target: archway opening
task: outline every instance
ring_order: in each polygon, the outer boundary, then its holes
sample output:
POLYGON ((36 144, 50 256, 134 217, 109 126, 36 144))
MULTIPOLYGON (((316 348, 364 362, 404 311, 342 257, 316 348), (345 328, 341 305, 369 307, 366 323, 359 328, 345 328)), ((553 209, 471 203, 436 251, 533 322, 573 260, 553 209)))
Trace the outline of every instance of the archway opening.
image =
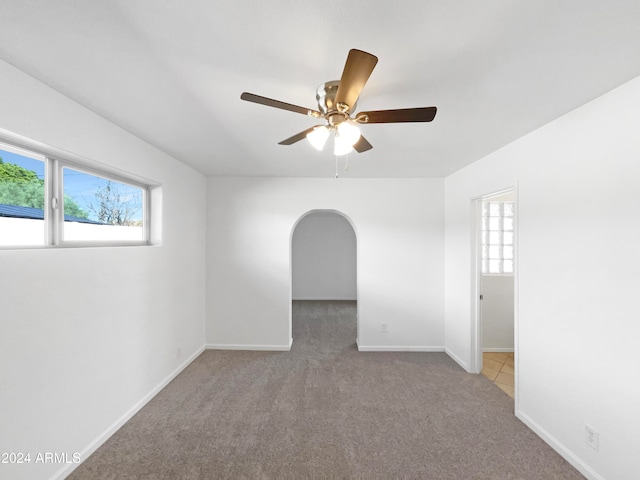
POLYGON ((302 216, 293 228, 291 239, 291 328, 292 338, 297 348, 309 347, 335 349, 356 348, 357 336, 357 239, 355 230, 350 220, 341 213, 330 210, 314 210, 302 216))

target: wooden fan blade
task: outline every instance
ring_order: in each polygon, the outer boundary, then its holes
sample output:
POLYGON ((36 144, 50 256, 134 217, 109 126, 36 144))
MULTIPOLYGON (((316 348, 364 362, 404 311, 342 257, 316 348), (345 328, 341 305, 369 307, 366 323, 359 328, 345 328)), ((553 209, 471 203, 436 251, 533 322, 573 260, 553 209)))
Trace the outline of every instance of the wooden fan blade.
POLYGON ((437 111, 437 107, 425 107, 421 108, 416 108, 389 110, 362 112, 358 113, 355 120, 360 123, 391 123, 414 122, 429 122, 433 120, 437 111))
POLYGON ((378 60, 377 56, 352 48, 349 52, 336 95, 335 102, 338 109, 345 108, 347 112, 351 111, 370 76, 378 60), (343 104, 347 107, 342 107, 338 104, 343 104))
POLYGON ((301 132, 295 135, 280 142, 278 143, 281 145, 290 145, 295 143, 306 138, 307 134, 314 130, 317 126, 314 126, 301 132))
POLYGON ((322 116, 320 112, 280 101, 261 96, 246 92, 242 92, 240 99, 255 103, 277 108, 315 117, 319 117, 322 116))
POLYGON ((354 150, 355 150, 359 153, 362 153, 371 149, 372 149, 372 145, 366 140, 364 136, 361 135, 359 139, 353 146, 354 150))

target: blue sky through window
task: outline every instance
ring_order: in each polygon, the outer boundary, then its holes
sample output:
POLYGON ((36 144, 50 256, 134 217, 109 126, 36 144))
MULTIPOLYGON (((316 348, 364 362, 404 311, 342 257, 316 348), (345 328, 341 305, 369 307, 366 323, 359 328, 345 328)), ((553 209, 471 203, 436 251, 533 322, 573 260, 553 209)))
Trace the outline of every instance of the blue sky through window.
POLYGON ((132 212, 130 219, 136 221, 142 219, 143 209, 142 189, 111 180, 89 174, 69 168, 63 168, 63 177, 64 191, 65 195, 69 195, 81 208, 87 212, 92 220, 96 220, 105 221, 96 215, 96 211, 100 211, 100 201, 98 196, 102 190, 103 193, 105 188, 109 183, 112 193, 112 201, 119 205, 120 207, 130 209, 132 212))

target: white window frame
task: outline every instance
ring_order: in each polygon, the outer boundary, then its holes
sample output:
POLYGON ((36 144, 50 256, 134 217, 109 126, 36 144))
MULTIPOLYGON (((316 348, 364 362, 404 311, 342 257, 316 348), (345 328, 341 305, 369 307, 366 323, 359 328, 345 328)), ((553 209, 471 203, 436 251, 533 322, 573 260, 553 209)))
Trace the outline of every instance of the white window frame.
POLYGON ((51 213, 53 219, 52 226, 55 226, 50 233, 50 242, 55 245, 62 246, 91 246, 102 245, 106 246, 115 245, 129 246, 136 245, 149 245, 149 218, 150 212, 148 207, 149 191, 148 186, 124 177, 68 161, 48 157, 46 162, 51 162, 51 168, 55 173, 53 177, 51 201, 57 203, 57 209, 52 206, 51 213), (86 240, 82 241, 64 240, 64 189, 63 168, 69 168, 79 172, 110 180, 141 189, 142 193, 143 215, 143 226, 142 233, 144 237, 140 240, 86 240))
POLYGON ((151 189, 158 187, 121 174, 87 165, 82 162, 74 161, 60 155, 51 155, 44 151, 27 146, 18 145, 0 138, 0 148, 30 157, 37 157, 44 158, 44 184, 45 188, 44 209, 44 245, 0 245, 0 249, 18 249, 84 247, 144 246, 151 245, 151 189), (142 239, 138 240, 106 240, 102 239, 77 241, 63 240, 64 222, 64 197, 63 168, 70 168, 77 171, 142 189, 143 218, 142 239))

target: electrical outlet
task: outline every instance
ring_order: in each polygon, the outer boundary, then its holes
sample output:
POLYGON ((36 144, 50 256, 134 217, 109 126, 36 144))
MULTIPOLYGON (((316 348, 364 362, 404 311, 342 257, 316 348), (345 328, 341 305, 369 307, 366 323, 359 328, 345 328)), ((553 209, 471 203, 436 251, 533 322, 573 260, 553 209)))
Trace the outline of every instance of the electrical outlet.
POLYGON ((599 432, 598 432, 588 425, 585 425, 585 442, 592 448, 597 451, 599 450, 599 432))
POLYGON ((382 323, 381 326, 381 331, 385 333, 388 332, 388 324, 386 323, 382 323))
POLYGON ((181 346, 179 346, 181 345, 177 346, 176 351, 176 356, 179 358, 181 355, 181 346))

